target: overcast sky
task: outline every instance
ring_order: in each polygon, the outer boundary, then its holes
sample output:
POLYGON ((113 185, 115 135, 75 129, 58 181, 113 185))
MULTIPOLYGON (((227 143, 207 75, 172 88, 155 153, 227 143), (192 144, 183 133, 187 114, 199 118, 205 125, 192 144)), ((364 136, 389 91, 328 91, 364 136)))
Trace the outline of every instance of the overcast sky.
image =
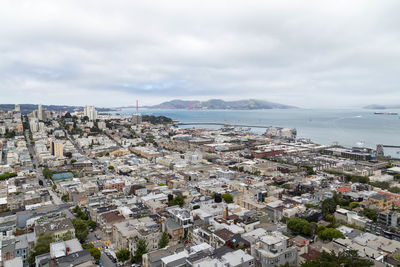
POLYGON ((111 106, 134 105, 137 98, 143 104, 156 104, 162 101, 174 99, 200 99, 221 98, 226 100, 254 98, 303 107, 357 107, 372 103, 385 104, 399 104, 400 96, 400 1, 368 1, 364 0, 306 1, 286 0, 271 1, 243 0, 158 1, 146 0, 139 1, 99 0, 88 1, 56 0, 40 1, 2 0, 0 4, 0 103, 30 103, 111 106))

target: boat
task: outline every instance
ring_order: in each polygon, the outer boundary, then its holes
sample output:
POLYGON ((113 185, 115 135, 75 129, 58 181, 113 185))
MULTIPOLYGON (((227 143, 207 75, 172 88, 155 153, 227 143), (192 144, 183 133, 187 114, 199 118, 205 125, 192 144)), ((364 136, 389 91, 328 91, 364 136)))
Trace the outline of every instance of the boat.
POLYGON ((374 112, 375 115, 398 115, 398 113, 394 112, 374 112))

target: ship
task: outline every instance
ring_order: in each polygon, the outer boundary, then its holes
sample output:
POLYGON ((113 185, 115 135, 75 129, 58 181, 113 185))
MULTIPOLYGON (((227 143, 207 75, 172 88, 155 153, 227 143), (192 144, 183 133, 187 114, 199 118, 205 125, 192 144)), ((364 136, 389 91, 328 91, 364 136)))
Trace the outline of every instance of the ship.
POLYGON ((374 112, 375 115, 398 115, 398 113, 394 112, 374 112))

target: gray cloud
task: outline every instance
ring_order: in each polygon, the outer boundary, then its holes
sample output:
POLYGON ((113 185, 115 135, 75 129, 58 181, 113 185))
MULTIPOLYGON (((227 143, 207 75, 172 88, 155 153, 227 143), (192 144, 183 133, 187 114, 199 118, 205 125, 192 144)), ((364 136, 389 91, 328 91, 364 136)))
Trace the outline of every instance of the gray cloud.
POLYGON ((107 1, 103 0, 81 1, 74 0, 56 1, 47 0, 29 1, 5 0, 0 5, 0 94, 2 103, 91 104, 106 106, 116 106, 132 104, 138 99, 145 104, 152 104, 173 98, 192 99, 205 99, 218 97, 228 99, 257 98, 305 107, 342 107, 359 106, 372 103, 395 104, 400 97, 400 2, 396 0, 390 1, 294 1, 290 0, 270 1, 210 1, 206 0, 198 1, 107 1))

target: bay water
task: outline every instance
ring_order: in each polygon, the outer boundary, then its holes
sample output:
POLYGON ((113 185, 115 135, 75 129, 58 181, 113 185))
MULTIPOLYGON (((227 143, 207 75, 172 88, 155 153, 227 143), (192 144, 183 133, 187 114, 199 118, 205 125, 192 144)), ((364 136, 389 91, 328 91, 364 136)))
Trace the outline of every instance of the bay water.
MULTIPOLYGON (((400 146, 400 119, 399 115, 378 115, 373 113, 377 110, 361 109, 280 109, 258 110, 195 110, 159 109, 145 109, 143 108, 138 111, 144 115, 166 116, 183 123, 205 123, 205 122, 248 125, 284 127, 297 129, 297 136, 300 138, 306 138, 316 143, 329 145, 336 141, 341 145, 348 147, 363 145, 367 147, 376 148, 376 144, 395 145, 400 146)), ((385 148, 385 154, 395 157, 400 157, 400 149, 393 149, 385 148)), ((117 113, 129 116, 137 112, 135 109, 127 108, 116 112, 117 113)), ((187 127, 210 128, 214 129, 221 127, 216 125, 198 125, 196 126, 183 126, 187 127)), ((257 128, 252 128, 252 132, 261 133, 266 130, 257 128)), ((382 112, 396 112, 400 114, 400 110, 385 110, 382 112)))

